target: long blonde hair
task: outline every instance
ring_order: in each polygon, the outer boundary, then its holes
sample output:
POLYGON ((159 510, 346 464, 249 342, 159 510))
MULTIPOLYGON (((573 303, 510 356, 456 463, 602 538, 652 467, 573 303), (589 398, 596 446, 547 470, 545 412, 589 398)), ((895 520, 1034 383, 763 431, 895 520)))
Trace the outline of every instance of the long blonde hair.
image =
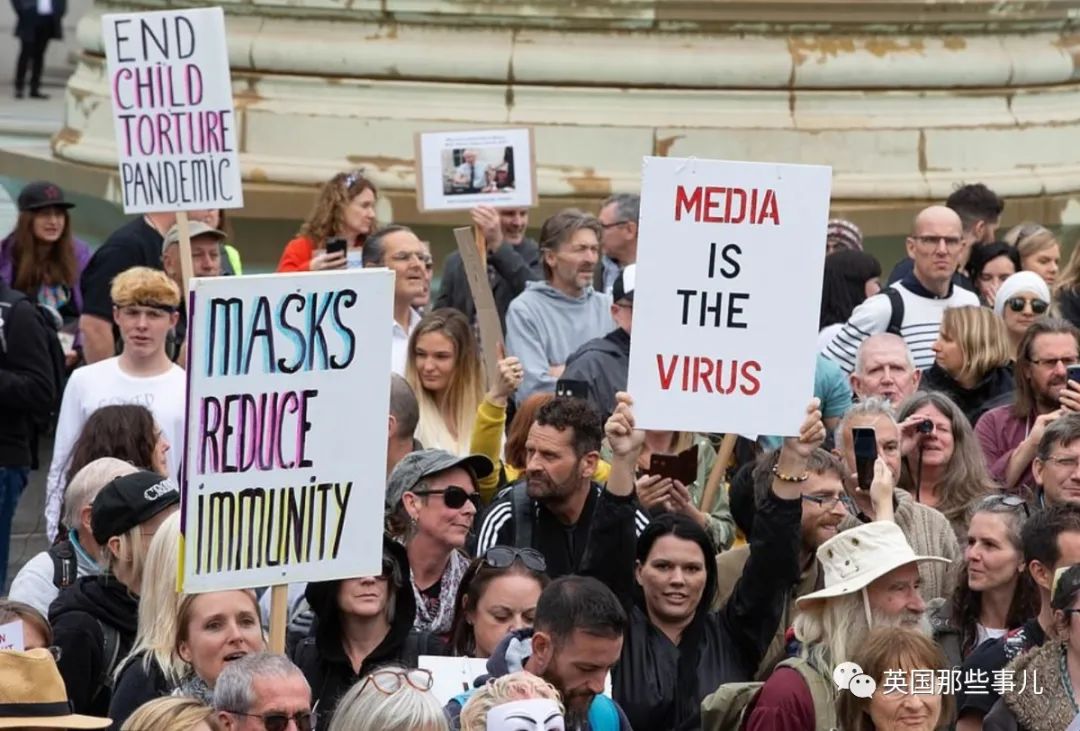
POLYGON ((477 410, 483 397, 483 378, 476 338, 466 316, 454 309, 442 308, 425 315, 409 338, 406 368, 406 379, 417 397, 420 415, 415 437, 427 448, 441 448, 456 454, 468 453, 477 410), (419 338, 430 333, 440 333, 452 342, 454 350, 454 364, 447 387, 441 398, 422 386, 416 367, 416 346, 419 338), (445 411, 452 415, 453 424, 447 424, 444 418, 445 411), (440 401, 446 405, 445 410, 440 407, 440 401))
POLYGON ((1014 354, 1011 347, 1007 329, 1002 318, 995 315, 991 309, 977 306, 962 306, 964 307, 947 308, 944 312, 940 330, 941 336, 957 344, 963 357, 963 364, 958 374, 952 374, 956 379, 972 378, 977 382, 995 368, 1006 366, 1011 362, 1014 354))
POLYGON ((1068 290, 1075 290, 1080 288, 1080 241, 1074 246, 1068 261, 1059 275, 1055 288, 1055 300, 1057 293, 1068 290))
POLYGON ((1053 246, 1061 246, 1053 232, 1040 224, 1033 222, 1025 222, 1011 228, 1005 235, 1003 240, 1016 247, 1022 261, 1026 258, 1053 246))
POLYGON ((156 731, 189 731, 204 722, 212 731, 217 731, 220 727, 213 709, 192 698, 179 696, 158 698, 141 705, 122 725, 122 731, 145 731, 149 729, 156 731))
POLYGON ((801 655, 820 668, 831 668, 850 659, 852 652, 863 640, 870 629, 864 605, 863 591, 817 602, 800 610, 793 622, 794 637, 802 644, 801 655))

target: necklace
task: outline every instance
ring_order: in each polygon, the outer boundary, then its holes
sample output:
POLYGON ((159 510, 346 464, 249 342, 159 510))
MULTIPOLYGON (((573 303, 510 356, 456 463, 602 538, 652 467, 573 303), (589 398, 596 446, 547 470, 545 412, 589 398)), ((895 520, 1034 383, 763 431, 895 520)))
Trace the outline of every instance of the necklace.
POLYGON ((1062 643, 1059 659, 1059 665, 1063 684, 1067 693, 1074 714, 1080 712, 1073 689, 1067 665, 1067 651, 1066 646, 1062 643))

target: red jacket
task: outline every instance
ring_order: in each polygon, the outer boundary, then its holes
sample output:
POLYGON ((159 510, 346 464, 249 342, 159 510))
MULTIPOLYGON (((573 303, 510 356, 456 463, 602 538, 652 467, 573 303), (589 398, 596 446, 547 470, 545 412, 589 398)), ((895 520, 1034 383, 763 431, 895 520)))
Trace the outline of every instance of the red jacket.
POLYGON ((778 667, 763 685, 744 726, 744 731, 815 731, 816 725, 814 703, 810 690, 798 670, 786 667, 778 667))
POLYGON ((277 267, 277 272, 292 272, 309 271, 311 260, 315 249, 313 241, 305 236, 298 236, 289 242, 284 249, 277 267))

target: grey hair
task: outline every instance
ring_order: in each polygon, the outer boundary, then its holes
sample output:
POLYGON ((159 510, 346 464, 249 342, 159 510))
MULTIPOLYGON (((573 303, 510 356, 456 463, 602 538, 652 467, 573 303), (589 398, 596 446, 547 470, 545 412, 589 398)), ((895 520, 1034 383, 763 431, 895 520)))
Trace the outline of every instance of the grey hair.
POLYGON ((298 676, 307 682, 301 670, 286 656, 265 652, 250 654, 226 664, 215 684, 213 699, 213 706, 216 711, 239 713, 248 713, 256 702, 253 690, 254 681, 258 678, 267 678, 282 679, 298 676))
POLYGON ((362 266, 367 267, 379 267, 385 265, 385 251, 384 242, 386 237, 391 234, 401 232, 413 233, 411 229, 405 226, 396 224, 389 224, 372 233, 365 241, 361 252, 362 266))
POLYGON ((890 403, 886 398, 878 396, 871 396, 856 402, 842 417, 834 433, 834 441, 836 450, 842 454, 845 450, 846 439, 845 435, 852 420, 863 417, 874 418, 885 417, 895 426, 899 429, 895 411, 890 403))
POLYGON ((866 338, 860 345, 857 351, 854 366, 854 373, 859 374, 863 374, 863 355, 865 346, 872 341, 879 341, 886 340, 898 343, 903 347, 909 369, 913 371, 917 370, 911 351, 906 342, 898 335, 891 333, 876 333, 866 338))
POLYGON ((91 504, 103 487, 116 478, 140 471, 128 462, 112 457, 103 457, 92 461, 79 470, 70 481, 65 490, 62 521, 69 529, 77 529, 80 522, 80 514, 85 506, 91 504))
MULTIPOLYGON (((429 731, 445 731, 449 726, 441 704, 430 691, 421 691, 404 681, 398 691, 388 695, 377 688, 375 684, 361 682, 356 683, 341 697, 329 727, 329 731, 413 731, 420 728, 429 731)), ((389 672, 408 673, 408 668, 395 665, 380 667, 377 672, 389 672)))
POLYGON ((637 223, 639 219, 640 205, 640 195, 631 193, 619 193, 611 196, 604 200, 601 206, 601 210, 609 205, 614 204, 616 208, 617 219, 630 221, 637 223))
POLYGON ((1045 462, 1050 456, 1055 446, 1061 445, 1066 447, 1080 438, 1080 414, 1069 413, 1052 421, 1046 428, 1038 445, 1036 455, 1039 460, 1045 462))
POLYGON ((412 438, 416 430, 420 418, 418 401, 415 394, 405 378, 395 373, 391 377, 390 406, 389 414, 395 417, 397 424, 397 431, 395 436, 412 438))

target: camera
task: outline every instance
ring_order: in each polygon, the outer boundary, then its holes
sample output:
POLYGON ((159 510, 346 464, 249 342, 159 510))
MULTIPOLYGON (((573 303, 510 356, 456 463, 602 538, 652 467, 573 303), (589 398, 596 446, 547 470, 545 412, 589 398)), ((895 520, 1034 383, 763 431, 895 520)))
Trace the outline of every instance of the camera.
POLYGON ((934 428, 933 422, 929 420, 922 420, 917 426, 917 431, 922 434, 929 434, 933 432, 934 428))

